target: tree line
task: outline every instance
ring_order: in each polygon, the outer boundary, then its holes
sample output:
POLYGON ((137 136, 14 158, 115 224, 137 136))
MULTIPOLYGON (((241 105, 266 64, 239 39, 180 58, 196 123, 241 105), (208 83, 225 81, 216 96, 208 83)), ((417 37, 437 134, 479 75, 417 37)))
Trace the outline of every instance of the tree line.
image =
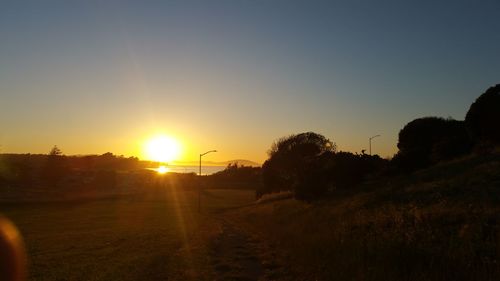
POLYGON ((114 155, 109 152, 99 155, 65 156, 59 147, 55 145, 50 150, 48 154, 4 154, 0 155, 0 186, 26 187, 37 186, 46 186, 55 188, 59 187, 62 183, 67 183, 73 181, 83 182, 89 180, 93 185, 114 187, 116 181, 116 175, 117 171, 129 171, 136 170, 148 165, 150 163, 141 161, 136 157, 127 157, 114 155))
POLYGON ((473 152, 478 153, 491 153, 500 143, 500 84, 490 88, 476 99, 469 109, 464 120, 455 120, 451 118, 431 117, 418 118, 405 125, 400 131, 398 137, 398 151, 391 160, 381 158, 377 155, 370 155, 339 151, 334 143, 322 135, 312 132, 289 135, 275 141, 268 152, 269 157, 262 166, 262 173, 263 185, 255 191, 258 198, 265 194, 282 191, 292 191, 297 199, 309 201, 319 199, 337 189, 353 188, 368 179, 409 173, 441 162, 450 160, 473 152))

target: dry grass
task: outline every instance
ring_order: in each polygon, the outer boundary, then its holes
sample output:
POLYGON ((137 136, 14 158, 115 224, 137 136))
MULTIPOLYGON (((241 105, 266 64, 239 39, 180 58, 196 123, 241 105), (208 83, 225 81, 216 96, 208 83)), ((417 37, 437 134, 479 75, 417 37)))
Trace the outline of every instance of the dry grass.
POLYGON ((197 212, 197 193, 195 189, 186 189, 173 185, 167 188, 157 186, 145 193, 105 199, 66 203, 31 203, 1 204, 0 210, 18 225, 26 241, 30 265, 30 280, 220 280, 221 264, 234 268, 226 275, 240 278, 246 277, 233 269, 246 264, 237 259, 232 260, 232 252, 240 249, 239 241, 250 241, 242 258, 249 257, 260 261, 264 279, 283 280, 500 280, 500 156, 496 154, 486 157, 467 157, 404 177, 371 183, 358 190, 338 192, 331 198, 312 204, 308 204, 290 199, 275 198, 253 205, 253 191, 210 189, 203 194, 202 213, 197 212), (235 245, 227 248, 223 241, 226 236, 235 245), (222 231, 226 222, 230 231, 222 231), (224 263, 216 262, 217 255, 224 263))
POLYGON ((203 211, 200 215, 197 210, 197 192, 172 187, 165 189, 134 196, 66 203, 62 202, 40 203, 2 204, 0 211, 17 224, 26 242, 29 260, 29 280, 36 280, 212 280, 214 275, 206 256, 209 250, 208 241, 217 234, 218 226, 213 211, 245 204, 253 200, 254 192, 233 190, 234 191, 210 190, 203 198, 203 211))
POLYGON ((412 176, 411 180, 406 179, 390 185, 368 186, 363 190, 345 193, 319 203, 307 204, 290 199, 262 204, 240 210, 232 214, 232 219, 256 232, 273 246, 288 266, 291 273, 284 279, 309 280, 498 280, 500 276, 500 164, 498 156, 486 160, 470 157, 427 170, 412 176))

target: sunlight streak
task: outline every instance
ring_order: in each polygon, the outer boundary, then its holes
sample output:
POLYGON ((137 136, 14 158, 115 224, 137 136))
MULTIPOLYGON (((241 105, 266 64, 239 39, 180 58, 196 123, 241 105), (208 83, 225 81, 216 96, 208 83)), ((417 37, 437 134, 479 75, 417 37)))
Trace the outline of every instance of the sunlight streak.
POLYGON ((189 268, 193 268, 192 253, 191 254, 193 245, 192 245, 188 236, 189 223, 194 223, 195 219, 193 216, 188 202, 193 198, 186 194, 191 192, 184 190, 179 190, 180 186, 173 178, 167 178, 168 184, 167 183, 169 194, 166 196, 170 196, 173 204, 172 205, 177 219, 177 223, 182 239, 182 251, 184 252, 186 260, 184 260, 188 265, 189 268))

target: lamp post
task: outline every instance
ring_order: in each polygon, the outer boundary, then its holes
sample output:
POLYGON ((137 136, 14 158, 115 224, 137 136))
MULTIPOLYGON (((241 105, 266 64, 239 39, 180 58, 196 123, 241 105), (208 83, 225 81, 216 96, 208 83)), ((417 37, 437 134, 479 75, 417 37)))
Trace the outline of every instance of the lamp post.
POLYGON ((198 212, 201 212, 201 175, 202 177, 201 168, 201 162, 202 156, 203 156, 209 153, 213 152, 217 152, 217 150, 212 150, 208 151, 199 155, 199 170, 200 182, 198 196, 198 212))
POLYGON ((380 137, 380 135, 376 135, 369 138, 369 155, 372 155, 371 144, 371 140, 377 137, 380 137))

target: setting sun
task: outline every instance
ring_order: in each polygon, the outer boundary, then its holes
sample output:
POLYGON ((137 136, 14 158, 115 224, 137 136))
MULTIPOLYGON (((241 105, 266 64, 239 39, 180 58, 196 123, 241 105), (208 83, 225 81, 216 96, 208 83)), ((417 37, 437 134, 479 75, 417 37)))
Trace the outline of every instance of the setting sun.
POLYGON ((164 174, 168 172, 169 172, 170 169, 168 167, 164 166, 159 166, 161 167, 157 168, 157 172, 160 174, 164 174))
POLYGON ((181 152, 181 147, 179 143, 176 139, 166 136, 162 135, 160 136, 156 136, 147 141, 145 145, 145 154, 147 159, 159 162, 168 162, 176 159, 180 156, 181 152))

